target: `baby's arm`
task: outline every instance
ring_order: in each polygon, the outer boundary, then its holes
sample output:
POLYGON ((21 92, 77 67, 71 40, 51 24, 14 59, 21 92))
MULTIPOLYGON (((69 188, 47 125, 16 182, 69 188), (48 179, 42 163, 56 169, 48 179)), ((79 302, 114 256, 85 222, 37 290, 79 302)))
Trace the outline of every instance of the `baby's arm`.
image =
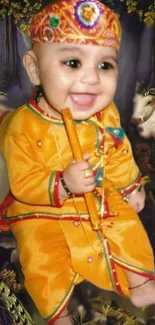
POLYGON ((112 182, 115 189, 119 191, 123 198, 125 202, 129 203, 135 210, 138 214, 144 207, 145 201, 145 193, 144 189, 142 185, 142 177, 137 165, 136 164, 132 152, 131 146, 129 141, 126 136, 125 136, 121 144, 113 152, 109 157, 109 161, 106 167, 106 177, 112 182))
POLYGON ((75 162, 70 163, 64 170, 58 170, 57 162, 54 163, 54 167, 50 167, 45 160, 44 154, 47 155, 47 151, 43 152, 39 149, 40 143, 37 144, 30 135, 25 132, 18 133, 18 129, 17 132, 13 134, 13 132, 7 134, 4 139, 1 139, 1 149, 4 157, 7 164, 10 187, 12 194, 17 200, 27 204, 38 205, 50 205, 58 207, 62 205, 64 200, 66 200, 69 196, 66 191, 61 180, 62 176, 70 192, 74 194, 74 195, 92 191, 95 187, 95 178, 92 171, 87 157, 82 161, 77 163, 75 162), (89 171, 89 177, 85 176, 89 171))
POLYGON ((141 184, 138 188, 129 194, 125 196, 124 197, 124 201, 128 203, 134 208, 137 213, 138 213, 144 208, 146 195, 145 196, 145 191, 143 186, 141 184))
POLYGON ((124 130, 121 128, 119 114, 117 108, 113 105, 111 112, 111 119, 109 118, 108 122, 110 121, 109 127, 106 128, 106 141, 108 144, 106 153, 107 157, 105 169, 105 177, 111 181, 115 189, 119 191, 122 196, 128 203, 132 205, 137 212, 141 211, 143 209, 145 200, 145 193, 144 189, 141 184, 142 184, 142 177, 138 167, 134 159, 132 150, 130 142, 125 134, 124 130))

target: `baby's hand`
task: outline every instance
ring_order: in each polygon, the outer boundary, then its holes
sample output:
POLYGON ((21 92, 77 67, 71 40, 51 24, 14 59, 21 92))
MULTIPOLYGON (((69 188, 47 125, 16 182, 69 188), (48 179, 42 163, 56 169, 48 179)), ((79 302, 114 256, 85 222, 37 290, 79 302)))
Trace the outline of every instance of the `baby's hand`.
POLYGON ((145 203, 145 199, 146 197, 144 187, 142 187, 140 191, 136 191, 138 192, 132 194, 132 193, 127 196, 128 202, 135 210, 138 214, 144 207, 145 203))
POLYGON ((88 192, 92 192, 94 189, 96 185, 95 181, 95 177, 93 174, 93 172, 89 163, 87 160, 83 160, 79 162, 73 162, 64 170, 63 175, 64 180, 69 190, 74 194, 82 194, 88 192))

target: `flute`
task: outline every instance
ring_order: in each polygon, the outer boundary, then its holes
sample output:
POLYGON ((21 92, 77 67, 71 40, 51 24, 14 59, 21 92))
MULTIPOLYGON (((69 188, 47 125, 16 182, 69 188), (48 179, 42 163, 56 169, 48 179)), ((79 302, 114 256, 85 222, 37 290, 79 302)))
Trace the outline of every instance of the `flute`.
MULTIPOLYGON (((62 114, 65 126, 69 141, 72 151, 74 158, 77 162, 83 160, 83 155, 79 140, 74 122, 72 115, 69 109, 70 108, 66 108, 62 110, 62 114)), ((91 223, 94 230, 99 230, 101 227, 101 222, 99 218, 97 209, 95 203, 93 194, 90 192, 86 193, 84 193, 84 197, 88 212, 90 216, 91 223)))

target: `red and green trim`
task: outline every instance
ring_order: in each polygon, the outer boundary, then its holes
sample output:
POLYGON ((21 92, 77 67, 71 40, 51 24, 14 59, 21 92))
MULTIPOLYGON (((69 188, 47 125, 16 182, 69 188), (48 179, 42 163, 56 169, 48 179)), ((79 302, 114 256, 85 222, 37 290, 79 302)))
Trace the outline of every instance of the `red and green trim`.
POLYGON ((8 217, 6 214, 3 216, 3 220, 8 224, 10 224, 22 221, 33 219, 39 219, 37 218, 44 219, 62 221, 62 220, 67 221, 86 221, 86 222, 90 221, 90 217, 84 215, 79 217, 80 216, 75 216, 71 214, 61 215, 51 213, 47 212, 48 213, 42 212, 38 212, 36 213, 32 213, 20 215, 12 217, 8 217))
POLYGON ((131 183, 126 187, 118 188, 117 187, 118 192, 119 190, 121 194, 123 196, 125 196, 129 194, 139 187, 139 186, 142 182, 142 176, 140 172, 139 171, 137 178, 131 183))
POLYGON ((10 192, 9 195, 8 193, 4 200, 0 205, 0 218, 1 220, 4 214, 5 214, 7 210, 12 204, 14 202, 14 198, 11 194, 10 192))
POLYGON ((149 271, 145 269, 137 267, 134 266, 127 262, 122 261, 121 259, 113 255, 113 259, 115 263, 116 264, 121 267, 129 271, 137 274, 150 279, 153 280, 155 280, 155 270, 153 271, 149 271))
MULTIPOLYGON (((101 220, 102 219, 106 218, 111 217, 109 209, 109 206, 108 201, 106 196, 105 194, 104 201, 104 211, 103 216, 100 216, 101 220)), ((99 211, 101 210, 102 196, 97 189, 98 188, 96 188, 93 193, 94 193, 95 198, 98 200, 100 207, 99 206, 99 211)))
POLYGON ((59 185, 59 181, 61 173, 61 171, 56 171, 58 172, 52 172, 49 179, 48 191, 50 202, 52 206, 61 207, 62 205, 62 204, 59 199, 59 190, 58 192, 59 185))
POLYGON ((50 116, 49 114, 39 107, 40 106, 36 103, 35 99, 38 89, 37 87, 33 92, 31 97, 28 104, 27 102, 26 105, 30 111, 31 110, 34 113, 39 117, 47 121, 48 122, 56 122, 58 124, 64 125, 62 124, 64 124, 62 120, 55 119, 50 116))
POLYGON ((75 274, 73 277, 73 278, 69 287, 64 297, 59 305, 49 317, 45 318, 45 321, 49 324, 53 324, 53 322, 55 322, 59 317, 66 306, 72 293, 76 283, 77 277, 78 279, 78 274, 75 274))
POLYGON ((111 136, 115 144, 116 148, 119 147, 119 146, 122 142, 124 139, 125 133, 123 128, 119 127, 120 128, 116 127, 107 127, 105 128, 106 130, 111 136))
POLYGON ((109 241, 105 236, 102 229, 102 235, 98 230, 96 233, 100 241, 103 248, 103 251, 106 263, 109 276, 113 290, 117 292, 122 295, 124 295, 123 291, 122 290, 117 277, 117 273, 116 270, 115 265, 112 254, 109 241))

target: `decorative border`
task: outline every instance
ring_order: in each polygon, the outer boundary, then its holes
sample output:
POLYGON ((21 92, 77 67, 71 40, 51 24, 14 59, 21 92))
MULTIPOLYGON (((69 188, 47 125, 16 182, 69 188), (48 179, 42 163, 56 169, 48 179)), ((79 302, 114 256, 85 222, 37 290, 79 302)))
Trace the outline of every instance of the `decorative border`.
POLYGON ((121 195, 124 196, 128 195, 129 194, 135 190, 141 183, 142 179, 142 175, 141 172, 139 172, 137 178, 131 183, 127 187, 119 188, 115 189, 119 191, 120 191, 121 195))
POLYGON ((49 317, 45 318, 45 321, 49 324, 53 324, 60 315, 66 306, 70 297, 72 293, 77 279, 79 275, 76 273, 73 278, 71 283, 62 301, 60 304, 55 310, 49 317))
POLYGON ((59 197, 58 188, 59 190, 59 181, 61 173, 61 171, 57 171, 59 172, 52 172, 49 180, 48 192, 50 201, 52 206, 61 207, 63 204, 60 202, 59 197))
POLYGON ((113 288, 114 290, 115 291, 122 295, 124 295, 123 291, 122 290, 117 277, 117 273, 115 268, 115 264, 113 258, 111 250, 110 245, 108 238, 104 235, 103 230, 101 230, 101 234, 99 231, 96 232, 99 239, 102 245, 105 259, 107 266, 108 271, 110 280, 113 288), (101 235, 102 232, 102 237, 101 235))

